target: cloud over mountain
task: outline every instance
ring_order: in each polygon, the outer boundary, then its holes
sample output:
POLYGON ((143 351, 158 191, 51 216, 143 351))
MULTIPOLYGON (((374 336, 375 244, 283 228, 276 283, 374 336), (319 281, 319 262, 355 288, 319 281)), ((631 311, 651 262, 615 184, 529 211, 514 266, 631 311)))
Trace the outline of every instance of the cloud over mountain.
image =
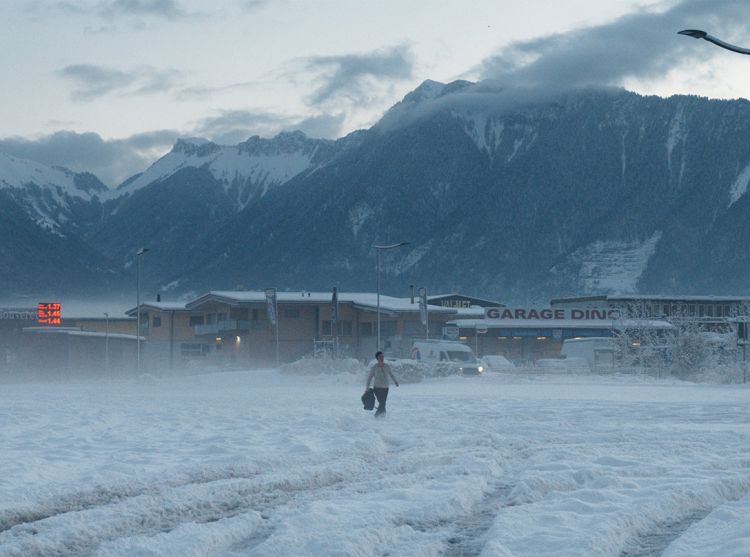
POLYGON ((0 139, 0 151, 23 158, 34 160, 50 166, 62 166, 77 172, 89 171, 96 175, 108 186, 113 187, 132 175, 143 170, 157 157, 166 152, 178 137, 178 133, 170 130, 161 130, 136 135, 123 139, 106 140, 97 134, 92 132, 78 133, 71 131, 60 131, 35 140, 20 138, 8 138, 0 139))
POLYGON ((415 62, 410 47, 406 45, 400 45, 363 54, 352 54, 329 56, 314 56, 301 61, 304 70, 315 74, 318 85, 308 99, 310 105, 322 105, 329 101, 344 99, 356 103, 368 102, 378 93, 378 89, 391 84, 396 81, 409 79, 412 75, 415 62))
POLYGON ((747 37, 747 32, 735 24, 747 17, 747 3, 741 0, 684 0, 664 10, 645 9, 619 18, 609 23, 512 43, 496 54, 483 61, 479 69, 482 79, 492 79, 504 84, 520 87, 564 89, 592 85, 620 85, 628 77, 655 78, 689 62, 706 61, 719 52, 676 35, 677 31, 687 28, 710 28, 714 34, 727 33, 734 36, 739 30, 747 37))
POLYGON ((159 69, 145 65, 138 66, 126 71, 99 65, 87 64, 77 64, 66 66, 60 70, 60 75, 72 82, 74 86, 71 96, 76 101, 89 101, 109 94, 132 95, 160 93, 171 91, 181 83, 182 72, 174 69, 159 69))

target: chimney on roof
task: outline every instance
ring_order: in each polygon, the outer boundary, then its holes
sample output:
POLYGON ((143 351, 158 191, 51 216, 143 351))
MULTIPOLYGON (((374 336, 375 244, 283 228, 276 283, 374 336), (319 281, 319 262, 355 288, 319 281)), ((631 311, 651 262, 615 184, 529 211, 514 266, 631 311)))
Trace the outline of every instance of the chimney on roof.
POLYGON ((157 302, 160 302, 161 301, 161 297, 159 293, 158 292, 156 299, 157 302))
POLYGON ((415 287, 412 283, 410 286, 410 303, 413 304, 415 303, 414 293, 414 289, 415 287))

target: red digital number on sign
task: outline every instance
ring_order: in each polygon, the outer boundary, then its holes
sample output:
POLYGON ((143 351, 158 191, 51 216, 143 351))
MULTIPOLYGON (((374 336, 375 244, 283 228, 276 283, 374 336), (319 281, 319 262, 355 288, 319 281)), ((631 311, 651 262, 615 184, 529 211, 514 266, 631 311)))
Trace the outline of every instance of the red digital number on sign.
POLYGON ((37 323, 43 325, 61 325, 61 304, 57 302, 53 303, 38 303, 37 310, 37 323))

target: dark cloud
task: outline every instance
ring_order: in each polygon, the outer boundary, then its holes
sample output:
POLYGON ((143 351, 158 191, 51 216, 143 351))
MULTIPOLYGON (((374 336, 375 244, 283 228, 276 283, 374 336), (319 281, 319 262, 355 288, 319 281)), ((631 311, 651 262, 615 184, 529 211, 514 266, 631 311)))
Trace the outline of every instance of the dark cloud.
POLYGON ((138 134, 125 139, 105 140, 95 133, 78 133, 70 131, 60 131, 36 140, 21 138, 10 138, 0 139, 0 150, 18 157, 30 159, 51 166, 62 166, 77 172, 89 171, 94 174, 110 187, 118 185, 127 178, 145 169, 157 158, 167 152, 179 136, 177 132, 169 129, 138 134))
POLYGON ((250 11, 255 11, 265 7, 266 6, 271 4, 271 0, 244 0, 242 6, 245 10, 250 11))
POLYGON ((524 106, 547 101, 567 92, 586 88, 620 90, 629 78, 648 79, 666 75, 670 70, 696 66, 717 56, 737 56, 707 43, 678 35, 678 31, 688 28, 698 28, 740 44, 747 38, 747 28, 742 24, 746 11, 746 0, 683 0, 660 10, 642 10, 619 18, 609 23, 510 44, 497 54, 484 61, 478 69, 481 79, 478 83, 458 82, 446 85, 427 82, 389 110, 377 124, 382 130, 402 127, 418 119, 429 117, 437 112, 454 110, 487 115, 499 115, 524 106))
POLYGON ((132 95, 170 92, 181 85, 182 72, 172 69, 161 70, 148 66, 141 66, 126 72, 108 67, 88 64, 68 65, 60 71, 60 75, 72 82, 74 86, 71 96, 74 100, 87 101, 109 94, 132 95))
POLYGON ((81 64, 68 66, 59 71, 62 76, 74 82, 78 87, 72 92, 72 97, 77 100, 89 100, 130 86, 135 80, 135 76, 121 71, 94 65, 81 64))
MULTIPOLYGON (((173 0, 85 0, 75 2, 70 0, 34 0, 26 3, 26 11, 41 16, 47 16, 51 13, 56 13, 80 17, 93 16, 110 22, 125 19, 136 28, 146 28, 145 20, 152 20, 176 21, 189 18, 193 18, 199 15, 188 11, 182 7, 180 2, 173 0)), ((104 27, 101 31, 114 29, 111 27, 104 27)))
POLYGON ((620 85, 627 78, 656 78, 674 68, 706 60, 718 54, 718 50, 675 33, 686 28, 703 28, 713 34, 726 33, 730 35, 738 31, 747 31, 734 24, 746 20, 748 6, 746 0, 684 0, 663 11, 644 10, 624 16, 610 23, 510 44, 497 54, 484 61, 480 69, 482 79, 493 79, 505 85, 519 87, 560 89, 596 85, 620 85))
POLYGON ((259 86, 257 82, 247 81, 215 86, 191 86, 182 88, 176 92, 176 98, 181 101, 188 100, 204 99, 209 98, 216 94, 236 90, 259 86))
POLYGON ((100 2, 98 6, 98 11, 104 16, 130 15, 143 16, 154 16, 169 19, 174 19, 184 17, 188 15, 186 11, 182 9, 175 0, 112 0, 105 2, 100 2))
POLYGON ((199 122, 195 128, 195 134, 209 138, 219 144, 235 144, 243 141, 253 135, 269 136, 274 135, 290 123, 291 117, 270 113, 256 112, 241 110, 225 110, 214 116, 206 118, 199 122))
POLYGON ((339 113, 335 114, 325 114, 315 115, 304 119, 286 128, 288 130, 300 130, 310 137, 334 139, 340 137, 346 117, 345 113, 339 113))
POLYGON ((258 112, 238 110, 222 112, 199 122, 195 128, 195 134, 206 137, 217 143, 231 145, 239 143, 254 135, 259 135, 265 137, 271 137, 282 131, 300 130, 312 137, 334 138, 340 135, 345 116, 341 113, 332 115, 328 114, 320 114, 308 117, 290 116, 266 112, 258 112))
POLYGON ((409 46, 401 45, 394 47, 375 51, 371 53, 312 57, 301 61, 304 70, 313 73, 320 84, 307 101, 312 105, 321 105, 331 101, 345 100, 355 104, 368 104, 381 97, 384 88, 390 88, 394 81, 410 79, 414 68, 414 57, 409 46))
POLYGON ((106 140, 94 132, 80 133, 69 131, 61 131, 36 139, 13 137, 0 139, 0 151, 22 158, 33 160, 49 166, 61 166, 77 172, 92 172, 112 189, 128 178, 143 171, 156 160, 168 152, 179 137, 198 135, 206 137, 220 144, 235 145, 254 135, 270 137, 282 131, 300 130, 312 137, 339 137, 344 119, 344 114, 321 114, 305 118, 284 116, 271 113, 256 113, 248 111, 226 111, 198 123, 193 130, 179 132, 175 130, 160 130, 137 134, 126 138, 106 140))

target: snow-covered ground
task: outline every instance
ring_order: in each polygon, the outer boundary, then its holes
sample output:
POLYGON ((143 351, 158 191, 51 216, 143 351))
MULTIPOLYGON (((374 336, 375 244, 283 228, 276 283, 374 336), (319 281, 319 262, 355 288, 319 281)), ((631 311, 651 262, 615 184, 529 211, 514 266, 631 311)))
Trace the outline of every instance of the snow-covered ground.
POLYGON ((711 385, 619 377, 579 377, 502 375, 434 379, 390 389, 387 418, 378 421, 360 405, 363 377, 351 375, 293 376, 266 370, 104 382, 11 384, 0 387, 0 556, 69 555, 293 555, 416 556, 420 555, 545 556, 750 556, 750 388, 745 385, 711 385))

